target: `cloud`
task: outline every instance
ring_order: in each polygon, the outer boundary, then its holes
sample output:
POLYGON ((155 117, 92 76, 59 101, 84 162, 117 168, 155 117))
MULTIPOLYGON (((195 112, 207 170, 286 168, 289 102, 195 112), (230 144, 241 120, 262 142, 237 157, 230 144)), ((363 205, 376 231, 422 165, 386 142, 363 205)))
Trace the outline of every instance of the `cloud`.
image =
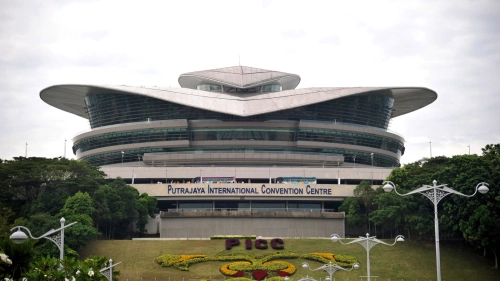
POLYGON ((500 2, 494 1, 336 1, 195 1, 159 1, 133 2, 112 1, 10 1, 3 3, 0 16, 0 93, 2 100, 0 107, 0 158, 7 159, 24 154, 25 142, 29 142, 27 154, 48 157, 62 156, 64 141, 89 128, 88 121, 48 106, 38 97, 41 90, 54 84, 77 83, 148 86, 178 86, 177 79, 181 73, 192 71, 237 65, 239 60, 244 65, 299 74, 302 79, 299 87, 324 86, 418 86, 430 88, 438 93, 437 101, 422 109, 393 119, 391 129, 406 137, 406 151, 401 162, 408 163, 430 155, 429 140, 432 144, 433 155, 450 155, 468 153, 469 144, 473 153, 481 153, 480 148, 489 143, 500 143, 500 112, 500 84, 497 77, 500 72, 500 2))
POLYGON ((284 31, 281 33, 284 38, 289 39, 297 39, 302 38, 306 36, 306 32, 304 30, 300 29, 290 29, 292 30, 288 30, 284 31))

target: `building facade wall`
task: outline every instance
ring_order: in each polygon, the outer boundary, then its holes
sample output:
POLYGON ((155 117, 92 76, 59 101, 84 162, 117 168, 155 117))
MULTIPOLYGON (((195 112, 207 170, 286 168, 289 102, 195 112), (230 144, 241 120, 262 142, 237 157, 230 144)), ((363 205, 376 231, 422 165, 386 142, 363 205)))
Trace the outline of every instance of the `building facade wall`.
POLYGON ((208 238, 214 235, 255 235, 264 237, 299 238, 313 237, 318 238, 330 237, 331 234, 336 233, 343 237, 345 233, 344 220, 343 213, 335 218, 305 217, 299 213, 300 216, 292 217, 274 217, 274 214, 261 214, 262 217, 180 217, 176 218, 170 217, 161 217, 160 228, 160 238, 208 238))
POLYGON ((108 165, 123 162, 134 162, 141 159, 150 159, 146 164, 156 166, 196 165, 254 165, 257 158, 266 165, 292 165, 283 159, 300 156, 303 161, 297 161, 297 165, 310 166, 317 166, 321 165, 332 166, 346 162, 356 162, 353 157, 357 157, 357 163, 385 167, 394 167, 399 165, 399 159, 404 151, 403 138, 386 130, 350 124, 292 121, 252 122, 186 121, 179 120, 174 122, 154 121, 101 127, 90 132, 86 132, 76 137, 73 149, 79 159, 85 159, 97 165, 108 165), (282 153, 287 155, 273 157, 269 156, 282 153), (308 154, 313 158, 306 162, 308 154), (244 153, 244 158, 239 154, 244 153))

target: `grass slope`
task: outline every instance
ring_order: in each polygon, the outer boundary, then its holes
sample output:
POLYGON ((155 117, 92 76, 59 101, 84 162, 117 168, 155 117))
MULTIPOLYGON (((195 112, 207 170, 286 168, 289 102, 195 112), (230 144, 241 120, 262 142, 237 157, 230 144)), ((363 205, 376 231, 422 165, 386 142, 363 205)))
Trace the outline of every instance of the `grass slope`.
MULTIPOLYGON (((155 258, 163 254, 198 254, 215 255, 220 253, 247 254, 259 256, 276 251, 272 249, 262 250, 245 250, 244 241, 238 246, 229 251, 225 250, 225 240, 164 240, 148 241, 126 240, 99 240, 93 242, 80 251, 81 258, 85 258, 91 255, 102 255, 111 258, 116 262, 123 262, 115 268, 120 272, 119 280, 194 281, 200 279, 225 280, 224 276, 219 271, 219 267, 228 262, 208 262, 192 265, 189 271, 182 271, 172 268, 162 268, 154 262, 155 258)), ((374 246, 370 251, 371 276, 378 276, 377 280, 436 280, 435 257, 435 248, 433 242, 404 241, 391 247, 380 244, 374 246)), ((490 262, 470 250, 470 248, 441 243, 441 268, 443 281, 478 280, 500 280, 500 271, 492 268, 490 262)), ((366 250, 359 244, 347 245, 332 242, 328 239, 284 239, 285 250, 295 252, 299 254, 315 252, 325 252, 353 256, 359 261, 361 268, 352 272, 338 271, 332 276, 337 280, 360 280, 359 276, 366 276, 366 250)), ((286 261, 293 263, 297 267, 297 271, 291 278, 297 280, 307 275, 318 280, 324 280, 327 272, 313 271, 301 268, 301 263, 307 260, 294 259, 286 261)), ((319 267, 320 263, 307 261, 313 269, 319 267)), ((385 241, 389 243, 394 241, 385 241)))

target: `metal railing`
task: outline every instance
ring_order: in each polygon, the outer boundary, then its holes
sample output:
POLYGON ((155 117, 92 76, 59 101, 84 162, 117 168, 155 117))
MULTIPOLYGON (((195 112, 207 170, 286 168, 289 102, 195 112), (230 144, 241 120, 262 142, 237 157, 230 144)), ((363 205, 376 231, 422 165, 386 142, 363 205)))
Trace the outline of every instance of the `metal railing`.
POLYGON ((241 209, 235 208, 179 208, 181 209, 176 209, 160 210, 163 212, 173 213, 182 212, 208 212, 206 211, 219 212, 225 211, 234 212, 241 212, 245 211, 258 212, 321 212, 319 213, 328 212, 337 212, 333 209, 325 209, 303 208, 287 208, 289 209, 283 208, 239 208, 241 209))

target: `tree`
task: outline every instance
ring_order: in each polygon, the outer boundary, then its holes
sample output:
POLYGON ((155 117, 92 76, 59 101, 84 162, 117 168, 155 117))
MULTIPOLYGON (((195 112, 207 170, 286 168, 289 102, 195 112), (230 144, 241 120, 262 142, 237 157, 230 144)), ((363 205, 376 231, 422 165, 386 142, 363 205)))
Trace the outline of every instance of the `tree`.
POLYGON ((369 234, 370 230, 370 225, 369 214, 371 211, 372 204, 376 194, 375 190, 372 187, 371 183, 367 181, 363 181, 354 189, 353 193, 354 197, 358 198, 358 199, 362 204, 364 208, 364 214, 365 212, 364 218, 366 222, 367 226, 367 231, 369 234))
POLYGON ((500 144, 489 144, 484 147, 486 148, 482 148, 483 156, 490 157, 500 156, 500 144))
POLYGON ((148 221, 148 216, 152 218, 156 215, 158 211, 157 204, 157 200, 155 197, 151 197, 146 193, 142 193, 137 201, 136 206, 138 213, 138 218, 136 226, 139 230, 139 233, 145 233, 146 231, 145 227, 148 221))
POLYGON ((65 230, 65 241, 70 248, 74 250, 78 250, 83 247, 97 236, 98 232, 94 227, 92 216, 94 212, 93 202, 88 193, 77 192, 74 196, 68 198, 63 208, 57 217, 64 217, 68 223, 75 221, 78 223, 65 230))
POLYGON ((370 226, 369 215, 376 192, 372 188, 371 183, 367 181, 362 181, 353 191, 354 197, 349 197, 344 200, 339 208, 340 211, 346 212, 346 221, 347 225, 352 226, 356 225, 360 226, 364 224, 367 226, 366 232, 370 232, 370 226))
MULTIPOLYGON (((433 225, 428 222, 432 220, 432 213, 428 212, 427 204, 431 202, 424 202, 425 199, 414 196, 402 197, 394 193, 384 193, 380 187, 380 191, 376 196, 373 203, 376 209, 370 213, 371 220, 379 226, 390 229, 391 233, 391 237, 393 237, 393 230, 396 234, 400 234, 403 229, 406 233, 406 237, 410 239, 412 232, 416 232, 419 234, 425 234, 430 232, 433 225)), ((403 189, 397 188, 401 191, 403 189)))
POLYGON ((10 207, 16 215, 29 218, 31 215, 43 212, 53 215, 57 214, 63 206, 68 196, 72 196, 78 191, 93 193, 100 185, 104 183, 104 174, 95 167, 90 165, 85 161, 70 160, 63 158, 56 158, 52 159, 33 157, 29 158, 17 157, 10 161, 8 160, 0 164, 0 207, 10 207))
POLYGON ((93 200, 93 206, 95 210, 93 216, 96 228, 104 234, 107 239, 113 239, 127 236, 129 226, 135 222, 140 233, 144 233, 147 222, 147 216, 154 217, 158 211, 157 206, 157 198, 151 197, 144 193, 139 196, 139 192, 133 187, 125 183, 121 178, 117 179, 99 188, 95 193, 93 200))
POLYGON ((475 190, 476 185, 481 182, 488 182, 491 188, 487 194, 476 194, 476 196, 470 198, 459 196, 452 196, 443 204, 444 212, 442 217, 443 223, 456 232, 461 233, 466 240, 473 245, 479 248, 484 248, 485 255, 488 249, 493 254, 495 262, 495 267, 498 268, 498 252, 500 248, 500 199, 500 190, 497 188, 500 184, 500 145, 487 145, 483 150, 483 156, 472 155, 454 156, 451 160, 448 169, 442 172, 441 176, 444 182, 451 183, 450 186, 464 194, 472 194, 475 190))
MULTIPOLYGON (((483 155, 466 155, 454 156, 450 158, 442 156, 415 162, 393 170, 387 180, 394 182, 399 192, 404 194, 424 184, 431 184, 434 179, 440 184, 446 184, 451 188, 467 195, 473 194, 478 183, 485 182, 490 183, 490 191, 486 194, 477 194, 470 198, 457 195, 449 195, 441 199, 438 206, 439 210, 440 232, 441 239, 448 237, 462 237, 471 244, 479 248, 483 247, 485 252, 489 251, 493 254, 495 261, 495 266, 498 267, 498 259, 497 254, 500 248, 500 189, 496 188, 500 185, 500 144, 490 144, 483 148, 483 155)), ((424 195, 415 195, 400 197, 394 194, 378 194, 374 200, 374 204, 377 208, 371 214, 371 219, 378 224, 382 224, 389 227, 405 227, 410 235, 413 229, 420 235, 432 234, 434 230, 433 217, 433 205, 424 195)))
POLYGON ((114 239, 116 234, 119 237, 125 237, 127 233, 127 229, 130 224, 138 219, 138 213, 136 204, 139 197, 139 192, 134 188, 126 184, 121 178, 118 178, 107 185, 101 186, 97 192, 100 197, 97 203, 95 201, 93 206, 98 207, 99 222, 98 220, 99 229, 105 234, 108 239, 114 239), (110 212, 105 213, 106 209, 110 212))
POLYGON ((361 226, 365 220, 364 217, 363 213, 361 209, 360 203, 358 199, 353 197, 346 197, 348 198, 344 199, 340 207, 339 206, 339 211, 347 213, 346 214, 346 224, 349 226, 361 226))
POLYGON ((14 215, 14 213, 10 207, 0 207, 0 234, 9 232, 12 227, 9 221, 11 221, 14 215))

